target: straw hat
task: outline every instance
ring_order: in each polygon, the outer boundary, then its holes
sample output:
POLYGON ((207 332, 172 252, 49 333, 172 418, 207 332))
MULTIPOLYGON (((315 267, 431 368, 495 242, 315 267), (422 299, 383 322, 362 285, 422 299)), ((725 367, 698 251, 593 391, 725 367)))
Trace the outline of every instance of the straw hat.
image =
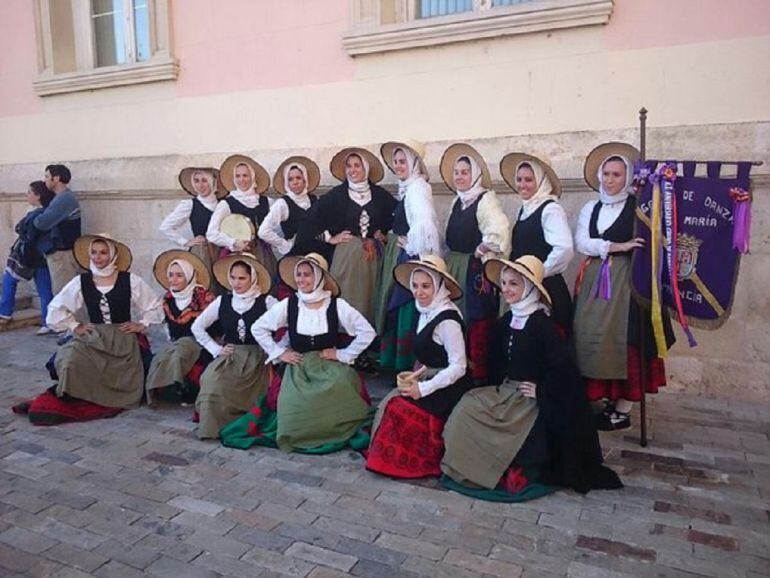
POLYGON ((229 273, 232 266, 235 262, 240 261, 246 262, 250 266, 257 272, 257 278, 260 291, 263 296, 269 293, 271 286, 270 272, 250 253, 232 253, 214 262, 213 269, 214 276, 220 285, 228 289, 232 290, 229 278, 229 273))
POLYGON ((600 191, 600 182, 597 175, 600 165, 608 158, 612 156, 619 156, 627 158, 632 165, 638 161, 641 155, 638 149, 628 143, 616 142, 613 141, 602 144, 596 147, 590 152, 586 158, 584 166, 584 176, 585 180, 590 187, 596 191, 600 191))
POLYGON ((424 175, 428 176, 428 172, 424 162, 425 147, 421 142, 409 140, 404 142, 389 141, 383 144, 380 149, 380 153, 385 163, 392 172, 395 173, 392 163, 393 155, 394 151, 398 149, 408 149, 415 155, 418 160, 420 167, 420 172, 424 175))
POLYGON ((104 240, 109 241, 116 246, 117 254, 116 268, 120 271, 129 271, 132 261, 132 254, 129 248, 121 242, 116 240, 106 233, 100 233, 98 234, 84 235, 80 237, 75 241, 73 249, 73 254, 76 261, 80 267, 86 270, 90 270, 90 246, 92 241, 97 240, 104 240))
POLYGON ((273 188, 280 194, 285 194, 284 178, 283 174, 286 166, 299 164, 305 168, 307 173, 307 187, 308 193, 314 191, 318 186, 320 182, 320 170, 317 164, 310 159, 304 156, 291 156, 282 162, 275 172, 273 179, 273 188))
POLYGON ((410 285, 410 278, 412 271, 419 268, 429 270, 441 276, 450 292, 450 298, 453 300, 459 299, 464 294, 459 284, 448 271, 445 261, 442 258, 435 255, 420 256, 419 260, 410 260, 397 266, 394 270, 394 279, 407 290, 411 290, 410 285))
POLYGON ((524 153, 514 152, 504 156, 500 162, 500 172, 502 177, 509 186, 515 191, 517 191, 516 182, 516 174, 517 168, 521 163, 534 162, 540 165, 549 179, 553 189, 551 194, 560 197, 562 192, 561 182, 552 167, 546 162, 535 156, 524 153))
POLYGON ((549 306, 552 305, 551 297, 543 285, 544 271, 544 265, 537 257, 530 255, 523 255, 514 261, 510 261, 505 259, 493 258, 487 261, 484 266, 484 272, 489 281, 500 289, 500 278, 503 268, 508 267, 516 271, 533 283, 547 302, 549 306))
POLYGON ((163 252, 156 259, 153 266, 153 271, 156 281, 165 289, 169 289, 167 273, 170 262, 177 260, 182 260, 188 262, 194 269, 197 281, 197 283, 207 289, 210 287, 211 280, 209 271, 203 262, 197 255, 185 250, 174 249, 163 252))
POLYGON ((202 171, 210 173, 214 176, 214 193, 219 200, 228 194, 228 191, 220 186, 218 169, 210 167, 185 167, 180 173, 178 179, 181 186, 187 193, 194 197, 198 196, 193 186, 192 179, 193 175, 198 171, 202 171))
POLYGON ((445 150, 440 163, 440 171, 442 178, 447 186, 452 190, 456 190, 454 183, 454 166, 458 158, 464 156, 472 157, 477 163, 482 171, 482 186, 488 189, 492 188, 492 181, 488 166, 482 156, 471 146, 466 143, 455 143, 445 150))
POLYGON ((345 170, 345 160, 351 154, 356 154, 366 159, 369 165, 369 180, 373 183, 377 183, 383 179, 384 175, 384 170, 382 165, 378 158, 368 150, 358 147, 348 147, 341 150, 335 154, 330 163, 330 170, 333 176, 341 181, 345 181, 347 178, 345 170))
POLYGON ((270 186, 270 177, 267 171, 258 163, 249 157, 244 155, 235 154, 226 158, 219 170, 219 181, 222 187, 229 192, 235 189, 233 172, 235 167, 239 164, 245 164, 252 168, 255 174, 255 178, 254 189, 257 194, 262 194, 268 190, 270 186))
POLYGON ((340 295, 340 288, 337 282, 329 271, 329 266, 327 260, 321 255, 317 253, 310 253, 304 256, 298 255, 285 257, 278 263, 279 277, 292 289, 297 290, 297 284, 294 275, 295 268, 297 264, 304 262, 310 263, 320 268, 324 277, 324 289, 329 290, 334 298, 340 295))

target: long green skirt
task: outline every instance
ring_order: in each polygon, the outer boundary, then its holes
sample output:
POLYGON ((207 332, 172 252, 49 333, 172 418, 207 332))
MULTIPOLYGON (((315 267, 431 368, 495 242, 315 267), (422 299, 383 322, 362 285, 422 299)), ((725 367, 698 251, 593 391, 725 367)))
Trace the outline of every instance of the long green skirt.
POLYGON ((192 337, 182 337, 170 343, 166 349, 154 356, 150 368, 146 382, 146 396, 148 406, 153 404, 153 396, 160 389, 177 384, 184 384, 187 375, 194 366, 200 355, 202 348, 192 337))
POLYGON ((287 365, 281 384, 276 411, 270 409, 266 395, 261 397, 256 406, 248 413, 223 427, 220 432, 220 438, 224 446, 245 449, 257 445, 279 448, 284 451, 320 454, 334 452, 344 448, 363 449, 369 445, 369 435, 365 430, 371 423, 373 411, 361 396, 361 386, 358 374, 349 366, 338 362, 321 359, 317 351, 303 354, 303 363, 299 366, 287 365))

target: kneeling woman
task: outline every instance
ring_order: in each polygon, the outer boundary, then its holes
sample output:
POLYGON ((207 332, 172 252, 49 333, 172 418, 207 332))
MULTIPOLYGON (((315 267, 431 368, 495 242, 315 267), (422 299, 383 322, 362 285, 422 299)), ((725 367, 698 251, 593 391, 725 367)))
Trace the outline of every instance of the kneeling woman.
POLYGON ((271 284, 268 270, 250 254, 231 254, 214 263, 214 274, 217 281, 233 292, 216 298, 192 324, 192 332, 198 342, 215 358, 201 375, 200 389, 196 403, 196 409, 199 415, 198 437, 202 439, 218 438, 220 428, 249 410, 257 399, 267 390, 269 376, 264 353, 254 340, 250 330, 253 323, 278 301, 268 294, 271 284), (219 345, 206 330, 219 320, 225 345, 219 345))
POLYGON ((551 300, 543 285, 544 266, 535 256, 525 255, 514 261, 494 259, 485 264, 485 274, 500 290, 510 309, 496 324, 490 352, 490 383, 497 384, 475 389, 464 396, 448 419, 444 433, 446 450, 441 468, 445 475, 441 481, 450 489, 476 497, 495 501, 518 502, 542 496, 560 487, 572 488, 581 493, 594 489, 611 489, 623 487, 616 474, 604 466, 598 436, 579 372, 549 315, 551 300))
POLYGON ((52 376, 59 383, 28 404, 20 404, 14 411, 28 413, 31 421, 38 426, 111 417, 125 409, 139 406, 144 389, 145 365, 151 355, 149 343, 143 332, 151 324, 163 322, 161 298, 138 276, 128 272, 132 259, 128 247, 104 235, 85 235, 76 240, 73 250, 78 265, 89 271, 73 278, 51 302, 48 308, 47 325, 58 331, 71 330, 75 337, 60 348, 49 366, 52 376), (89 323, 78 323, 74 315, 85 306, 89 323), (131 321, 132 306, 140 312, 140 322, 131 321))
POLYGON ((208 289, 210 282, 208 268, 200 258, 190 252, 179 250, 170 250, 159 255, 154 264, 154 275, 159 284, 168 290, 163 299, 163 309, 171 343, 165 350, 153 357, 146 383, 147 404, 151 406, 154 394, 167 401, 193 403, 197 395, 200 375, 212 358, 193 337, 191 327, 193 323, 203 311, 214 299, 214 295, 208 289))
POLYGON ((373 340, 376 332, 362 315, 341 297, 338 284, 329 273, 326 260, 320 254, 312 253, 305 256, 286 257, 279 263, 279 273, 284 283, 297 290, 295 294, 283 300, 261 317, 252 327, 253 336, 268 354, 268 361, 280 361, 286 364, 278 395, 267 394, 250 413, 223 428, 221 435, 223 445, 244 449, 256 445, 276 446, 283 450, 321 454, 339 450, 347 446, 362 450, 368 445, 369 437, 361 428, 370 419, 370 401, 362 380, 350 365, 373 340), (273 333, 284 328, 288 328, 288 344, 274 342, 273 333), (347 347, 340 348, 341 331, 354 338, 347 347))
POLYGON ((420 366, 413 374, 399 374, 398 387, 382 401, 376 415, 366 465, 369 470, 389 476, 404 478, 415 478, 441 475, 440 464, 444 449, 442 434, 445 420, 465 392, 472 387, 472 380, 467 369, 464 326, 461 314, 451 300, 462 297, 462 291, 440 257, 426 256, 419 260, 412 260, 397 266, 394 273, 398 283, 412 290, 416 306, 420 314, 414 348, 420 366))

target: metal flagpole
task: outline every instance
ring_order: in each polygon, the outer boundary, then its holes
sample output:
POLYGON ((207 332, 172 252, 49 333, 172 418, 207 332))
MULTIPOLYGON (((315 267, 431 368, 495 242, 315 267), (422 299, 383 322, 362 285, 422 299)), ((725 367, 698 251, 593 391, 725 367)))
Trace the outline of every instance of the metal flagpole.
MULTIPOLYGON (((638 315, 639 323, 639 360, 640 365, 639 370, 639 376, 641 383, 640 418, 640 445, 646 448, 648 444, 647 435, 647 418, 646 395, 647 373, 646 353, 645 349, 646 339, 646 326, 644 314, 638 315)), ((639 110, 640 132, 640 159, 643 163, 646 159, 646 131, 647 109, 643 107, 639 110)), ((643 303, 637 302, 641 314, 644 308, 643 303)))

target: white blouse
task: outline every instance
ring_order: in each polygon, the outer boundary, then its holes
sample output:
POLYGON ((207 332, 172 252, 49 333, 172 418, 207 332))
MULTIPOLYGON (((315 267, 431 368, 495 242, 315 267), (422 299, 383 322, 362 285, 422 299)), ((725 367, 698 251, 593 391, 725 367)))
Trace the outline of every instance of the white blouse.
MULTIPOLYGON (((218 296, 213 302, 208 305, 200 315, 196 318, 191 327, 191 330, 197 342, 209 352, 214 357, 218 356, 224 346, 217 343, 206 331, 209 327, 219 320, 219 309, 221 301, 221 296, 218 296)), ((279 302, 273 297, 268 295, 265 303, 268 310, 279 302)), ((237 313, 241 314, 248 310, 239 311, 235 303, 233 308, 237 313)))
MULTIPOLYGON (((582 254, 593 257, 599 257, 603 260, 607 258, 611 242, 598 238, 591 238, 589 228, 592 213, 596 204, 600 200, 593 200, 585 204, 579 215, 575 236, 576 249, 582 254)), ((625 201, 611 204, 602 204, 597 219, 597 229, 600 234, 604 233, 619 217, 623 210, 625 201)))
MULTIPOLYGON (((193 207, 193 199, 187 199, 180 202, 170 214, 166 216, 159 227, 159 231, 170 240, 180 246, 184 247, 189 240, 186 236, 181 234, 180 229, 189 223, 193 207)), ((214 211, 218 203, 216 196, 212 194, 205 199, 199 197, 198 200, 209 210, 214 211)))
MULTIPOLYGON (((209 242, 221 247, 225 247, 231 251, 235 251, 235 245, 236 239, 224 233, 220 230, 221 224, 224 218, 232 214, 228 204, 225 200, 221 200, 217 205, 213 213, 206 232, 206 238, 209 242)), ((261 195, 246 195, 237 191, 231 192, 229 196, 233 197, 246 206, 250 208, 256 207, 261 199, 261 195)), ((268 202, 270 205, 271 201, 268 197, 268 202)))
MULTIPOLYGON (((544 264, 545 276, 548 277, 563 273, 568 267, 574 255, 574 250, 572 233, 565 210, 559 203, 554 202, 546 205, 542 212, 541 223, 545 240, 552 248, 544 264)), ((526 220, 531 214, 525 216, 523 212, 518 222, 526 220)))
MULTIPOLYGON (((432 337, 434 342, 444 347, 447 353, 448 361, 448 366, 440 370, 436 375, 429 379, 418 383, 421 398, 427 396, 440 389, 450 386, 463 377, 466 373, 467 365, 465 341, 461 326, 456 320, 443 320, 434 329, 432 337)), ((441 311, 439 311, 429 317, 421 317, 418 323, 418 334, 423 327, 441 311)))
POLYGON ((407 187, 404 198, 404 207, 407 221, 409 228, 405 250, 408 255, 441 254, 441 243, 437 226, 438 221, 433 201, 431 185, 422 178, 418 178, 407 187))
MULTIPOLYGON (((57 331, 72 330, 79 325, 74 315, 85 305, 82 290, 81 276, 79 275, 69 281, 53 299, 48 306, 46 320, 46 325, 57 331)), ((165 317, 162 306, 162 296, 158 295, 142 278, 130 272, 131 305, 139 311, 139 322, 146 326, 163 322, 165 317)), ((115 285, 95 287, 101 294, 107 294, 113 289, 115 285)))
MULTIPOLYGON (((337 357, 340 362, 351 364, 369 346, 376 336, 376 333, 365 317, 342 298, 337 298, 337 310, 340 328, 355 339, 346 348, 337 350, 337 357)), ((251 328, 252 334, 268 355, 267 363, 277 360, 289 347, 288 339, 277 344, 273 338, 273 332, 288 326, 288 305, 289 299, 285 298, 260 317, 251 328)), ((315 336, 328 333, 327 311, 332 299, 327 299, 323 306, 317 309, 308 308, 301 300, 298 304, 297 332, 303 335, 315 336)))
MULTIPOLYGON (((279 198, 272 205, 267 215, 260 225, 258 231, 259 238, 265 241, 278 251, 282 255, 286 255, 293 247, 295 239, 285 239, 283 231, 281 227, 281 223, 287 220, 290 216, 288 204, 284 198, 279 198)), ((299 207, 306 210, 310 208, 311 204, 311 200, 307 194, 298 195, 288 190, 285 194, 290 197, 299 207)))

